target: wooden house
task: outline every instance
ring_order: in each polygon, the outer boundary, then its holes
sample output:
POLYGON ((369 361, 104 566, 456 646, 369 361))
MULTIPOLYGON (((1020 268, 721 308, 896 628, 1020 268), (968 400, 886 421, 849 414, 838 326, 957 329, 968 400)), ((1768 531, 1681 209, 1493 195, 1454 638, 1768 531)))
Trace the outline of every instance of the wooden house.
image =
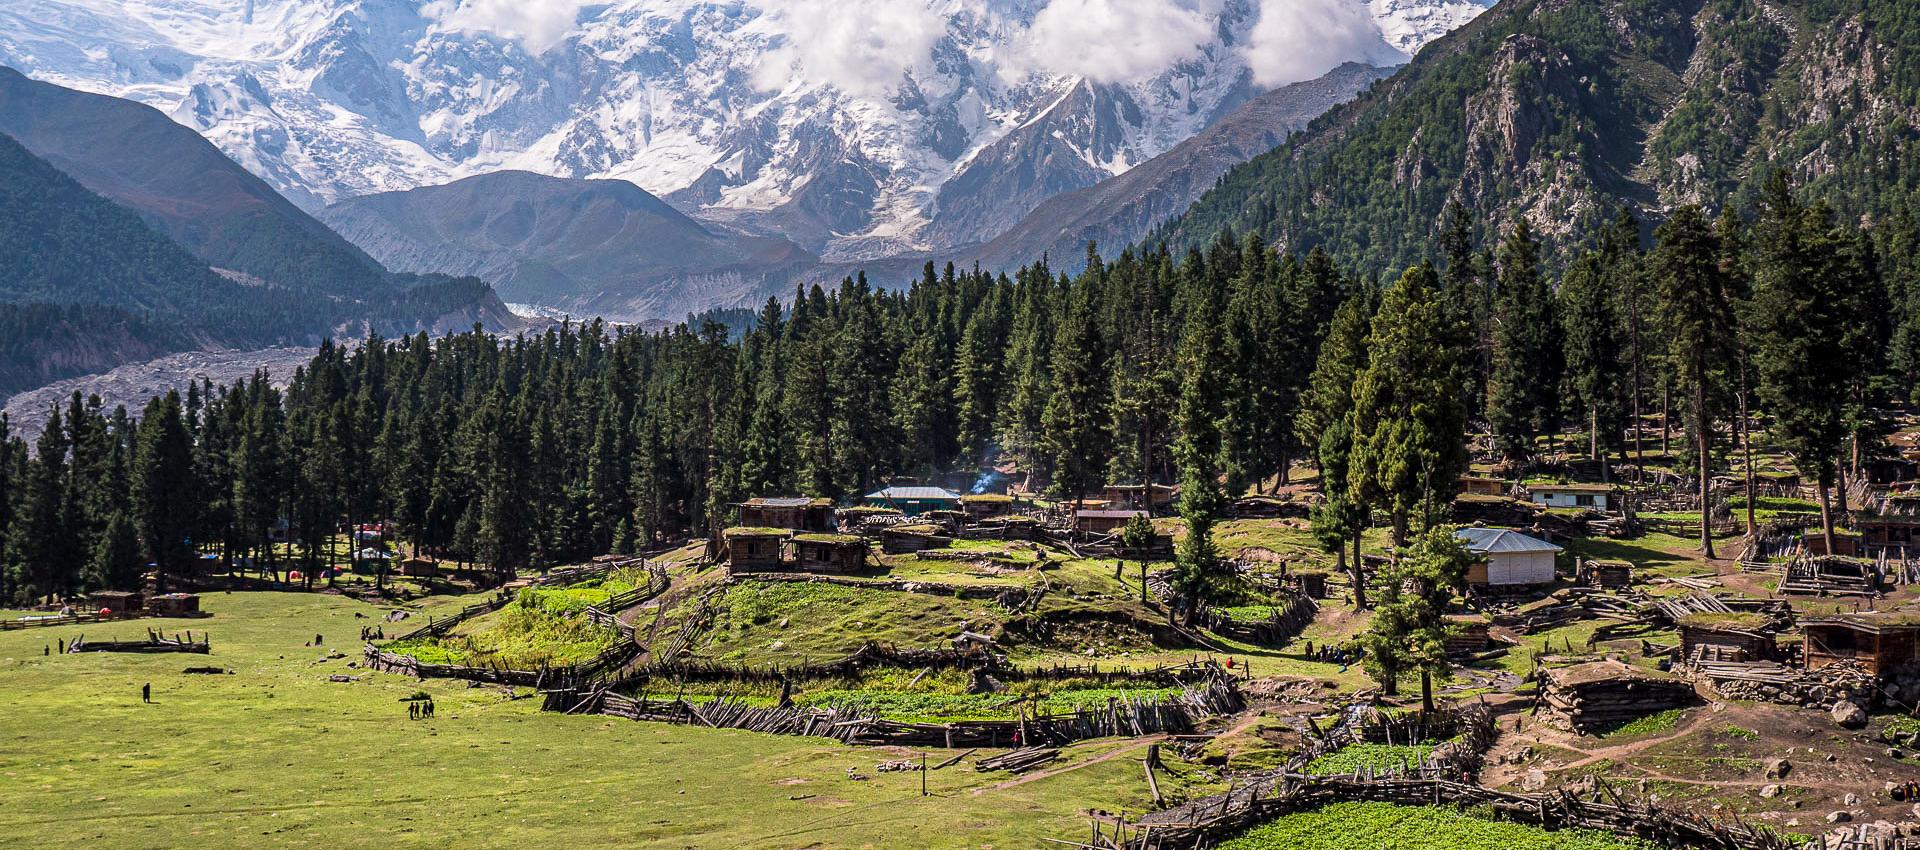
POLYGON ((856 535, 828 533, 801 533, 792 538, 795 569, 805 572, 846 574, 860 571, 865 567, 871 544, 864 538, 856 535))
POLYGON ((889 526, 880 531, 883 552, 890 554, 906 554, 928 549, 940 549, 949 547, 953 538, 942 533, 942 529, 937 525, 915 523, 889 526))
POLYGON ((188 593, 172 593, 152 596, 146 600, 145 609, 149 615, 163 617, 191 617, 200 615, 200 600, 197 595, 188 593))
POLYGON ((112 616, 124 616, 137 615, 144 610, 144 599, 142 593, 127 591, 103 590, 93 592, 88 595, 88 609, 95 612, 106 611, 112 616))
POLYGON ((1547 484, 1527 485, 1528 498, 1533 504, 1553 508, 1589 508, 1600 511, 1615 510, 1614 501, 1615 488, 1611 485, 1599 484, 1573 483, 1569 484, 1547 484))
POLYGON ((967 514, 962 511, 954 510, 937 509, 925 512, 916 518, 919 523, 937 525, 950 534, 957 534, 966 527, 968 521, 967 514))
POLYGON ((1459 477, 1459 493, 1468 495, 1499 497, 1508 495, 1509 487, 1506 481, 1497 478, 1482 476, 1463 475, 1459 477))
POLYGON ((1802 542, 1806 552, 1811 555, 1836 555, 1851 558, 1860 557, 1862 549, 1862 535, 1837 529, 1833 533, 1833 552, 1828 552, 1826 538, 1823 532, 1818 528, 1807 530, 1803 535, 1802 542))
POLYGON ((1556 557, 1564 548, 1513 530, 1481 527, 1462 527, 1455 534, 1481 560, 1468 568, 1468 582, 1473 585, 1492 588, 1541 586, 1553 583, 1556 578, 1556 557))
POLYGON ((782 567, 782 545, 791 535, 791 531, 783 528, 759 527, 732 527, 722 532, 728 573, 774 571, 782 567))
POLYGON ((1076 533, 1091 535, 1116 534, 1123 530, 1126 524, 1135 517, 1148 517, 1147 511, 1140 509, 1083 509, 1075 512, 1074 525, 1076 533))
POLYGON ((1490 631, 1492 623, 1489 617, 1479 614, 1457 614, 1442 617, 1448 628, 1448 634, 1444 643, 1447 653, 1451 654, 1484 652, 1492 646, 1492 639, 1490 631))
POLYGON ((944 488, 925 486, 891 486, 866 495, 865 500, 868 506, 897 509, 906 516, 917 516, 929 510, 960 510, 962 506, 960 494, 944 488))
POLYGON ((1920 661, 1920 612, 1875 612, 1871 611, 1811 618, 1802 621, 1804 660, 1809 671, 1845 661, 1858 662, 1871 673, 1883 675, 1920 661))
POLYGON ((1012 512, 1015 504, 1014 496, 1003 494, 981 493, 961 496, 961 506, 969 520, 975 522, 1007 516, 1012 512))
POLYGON ((1605 589, 1618 589, 1630 586, 1633 566, 1630 562, 1613 560, 1583 560, 1579 570, 1579 582, 1590 587, 1605 589))
POLYGON ((1768 630, 1772 618, 1754 612, 1709 612, 1691 614, 1680 618, 1676 623, 1680 638, 1682 658, 1742 662, 1775 660, 1778 654, 1773 637, 1768 630))
POLYGON ((1178 487, 1173 485, 1155 484, 1116 484, 1106 486, 1103 496, 1110 507, 1152 512, 1170 507, 1177 498, 1178 487))
POLYGON ((762 497, 751 499, 738 505, 741 527, 779 528, 810 532, 830 532, 836 529, 834 505, 832 499, 800 497, 762 497))
POLYGON ((438 562, 431 559, 419 557, 410 557, 400 560, 395 571, 402 576, 421 578, 434 578, 442 576, 443 572, 438 562))
POLYGON ((1328 575, 1325 571, 1304 569, 1291 573, 1301 592, 1311 598, 1318 599, 1324 599, 1327 595, 1327 583, 1328 575))

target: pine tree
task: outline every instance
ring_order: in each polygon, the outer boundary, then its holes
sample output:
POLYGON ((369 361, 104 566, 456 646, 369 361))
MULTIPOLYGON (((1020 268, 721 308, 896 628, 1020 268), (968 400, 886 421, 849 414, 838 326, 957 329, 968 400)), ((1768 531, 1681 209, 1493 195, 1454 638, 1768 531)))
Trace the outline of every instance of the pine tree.
POLYGON ((1108 452, 1106 373, 1101 355, 1101 344, 1094 326, 1094 295, 1091 287, 1083 284, 1074 289, 1068 308, 1057 326, 1052 351, 1049 384, 1052 391, 1042 414, 1040 448, 1051 461, 1054 491, 1078 504, 1087 493, 1103 484, 1108 452))
POLYGON ((1419 518, 1424 529, 1435 524, 1450 505, 1466 466, 1465 407, 1458 390, 1461 385, 1459 354, 1465 347, 1465 329, 1438 296, 1437 277, 1429 265, 1410 268, 1384 295, 1372 323, 1366 347, 1370 359, 1354 384, 1354 431, 1349 490, 1356 502, 1383 506, 1391 519, 1391 538, 1396 548, 1406 543, 1411 520, 1419 518))
POLYGON ((1555 339, 1559 330, 1553 294, 1539 268, 1541 248, 1525 218, 1521 218, 1502 245, 1499 261, 1499 287, 1493 327, 1493 354, 1488 386, 1487 417, 1498 445, 1509 460, 1518 464, 1532 458, 1536 452, 1535 437, 1553 427, 1558 409, 1560 348, 1555 339))
POLYGON ((1616 310, 1618 298, 1608 288, 1609 278, 1600 253, 1587 251, 1565 273, 1560 290, 1563 349, 1569 387, 1573 398, 1586 413, 1590 456, 1600 464, 1602 481, 1610 481, 1609 455, 1619 448, 1625 414, 1623 401, 1627 369, 1621 354, 1625 345, 1622 322, 1616 310))
POLYGON ((1367 608, 1365 573, 1358 542, 1369 512, 1364 504, 1355 499, 1349 482, 1350 458, 1353 447, 1353 404, 1355 384, 1367 363, 1368 312, 1365 298, 1357 295, 1337 309, 1308 384, 1302 407, 1293 424, 1299 442, 1315 447, 1315 460, 1321 472, 1323 500, 1310 517, 1316 538, 1349 571, 1356 608, 1367 608), (1354 542, 1351 562, 1345 554, 1347 541, 1354 542))
POLYGON ((145 561, 141 553, 139 542, 132 523, 123 513, 116 511, 110 515, 101 535, 92 552, 86 574, 86 583, 97 588, 125 590, 138 589, 145 561))
POLYGON ((1829 495, 1836 481, 1839 454, 1848 429, 1844 417, 1846 401, 1843 389, 1851 383, 1855 366, 1848 358, 1845 323, 1852 319, 1846 307, 1856 272, 1839 261, 1839 253, 1820 211, 1802 206, 1792 195, 1782 175, 1771 177, 1748 242, 1754 290, 1746 321, 1752 326, 1753 356, 1759 392, 1776 421, 1776 433, 1802 475, 1818 483, 1827 551, 1833 551, 1833 519, 1829 495))
POLYGON ((1662 322, 1679 386, 1689 398, 1690 427, 1695 441, 1701 521, 1701 551, 1709 558, 1714 557, 1711 529, 1711 458, 1718 386, 1732 361, 1735 328, 1728 280, 1720 268, 1719 245, 1704 214, 1695 206, 1682 207, 1656 231, 1657 246, 1649 259, 1649 271, 1663 306, 1662 322))
POLYGON ((1388 695, 1396 694, 1399 675, 1409 670, 1420 672, 1423 712, 1433 712, 1433 682, 1452 669, 1445 646, 1449 630, 1443 615, 1454 591, 1464 587, 1467 569, 1473 558, 1450 526, 1428 527, 1395 561, 1384 583, 1387 592, 1362 642, 1367 650, 1366 668, 1388 695))
POLYGON ((164 590, 169 574, 185 574, 192 569, 194 553, 189 535, 196 519, 195 487, 191 444, 179 393, 170 391, 166 396, 153 399, 146 406, 139 422, 133 465, 133 519, 147 557, 156 566, 159 587, 164 590))

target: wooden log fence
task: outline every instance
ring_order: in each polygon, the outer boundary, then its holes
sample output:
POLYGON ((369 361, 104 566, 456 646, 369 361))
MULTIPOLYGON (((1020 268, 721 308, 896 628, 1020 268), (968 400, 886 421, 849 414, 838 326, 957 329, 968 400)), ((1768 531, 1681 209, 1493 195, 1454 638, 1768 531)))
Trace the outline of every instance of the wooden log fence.
POLYGON ((206 634, 202 633, 197 641, 191 632, 169 638, 150 629, 145 640, 87 641, 84 635, 77 636, 67 644, 66 653, 95 652, 159 653, 172 652, 202 654, 210 654, 210 642, 206 634))
POLYGON ((753 707, 731 696, 697 702, 678 695, 670 698, 629 697, 601 687, 549 691, 543 708, 550 711, 603 714, 637 720, 744 730, 762 733, 827 737, 855 745, 939 748, 1060 746, 1088 738, 1190 733, 1207 717, 1238 713, 1247 703, 1232 679, 1221 677, 1161 699, 1113 698, 1106 706, 1084 707, 1066 714, 1022 714, 1011 720, 961 721, 949 724, 909 723, 885 719, 856 704, 809 707, 753 707))

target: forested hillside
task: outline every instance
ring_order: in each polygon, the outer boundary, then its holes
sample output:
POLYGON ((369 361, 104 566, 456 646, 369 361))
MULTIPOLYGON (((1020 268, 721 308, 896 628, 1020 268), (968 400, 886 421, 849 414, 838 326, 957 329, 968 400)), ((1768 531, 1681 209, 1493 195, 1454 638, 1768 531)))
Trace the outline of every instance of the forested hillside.
POLYGON ((0 67, 0 133, 5 133, 94 192, 139 214, 147 223, 210 266, 239 273, 277 287, 348 299, 378 298, 392 291, 385 270, 360 250, 293 205, 198 134, 145 104, 60 87, 28 78, 13 69, 0 67))
MULTIPOLYGON (((1626 423, 1667 411, 1694 448, 1679 467, 1706 476, 1725 464, 1724 425, 1757 413, 1809 481, 1835 488, 1884 448, 1873 412, 1914 386, 1898 357, 1888 293, 1903 262, 1774 178, 1756 203, 1711 220, 1697 207, 1679 208, 1643 250, 1640 222, 1622 215, 1560 276, 1523 218, 1496 246, 1476 242, 1464 208, 1451 210, 1436 262, 1414 264, 1385 287, 1344 269, 1326 252, 1275 253, 1256 236, 1183 255, 1127 253, 1068 277, 1037 263, 1010 277, 932 268, 908 292, 875 291, 863 278, 797 293, 790 309, 772 300, 742 334, 712 320, 653 332, 570 326, 529 337, 371 338, 352 351, 329 344, 283 393, 261 379, 156 399, 135 422, 77 398, 32 450, 15 439, 0 460, 0 517, 13 516, 7 551, 15 596, 41 595, 95 581, 85 571, 117 511, 132 517, 149 560, 188 570, 188 541, 216 543, 229 558, 262 550, 270 526, 284 518, 312 559, 342 521, 386 520, 423 550, 504 567, 559 564, 724 526, 742 497, 795 493, 847 499, 901 475, 923 477, 1010 461, 1033 487, 1073 500, 1115 481, 1179 482, 1189 527, 1203 532, 1231 497, 1275 487, 1296 459, 1316 462, 1327 497, 1313 523, 1328 550, 1344 551, 1375 509, 1388 516, 1394 540, 1444 519, 1466 464, 1468 433, 1483 431, 1514 465, 1533 463, 1546 437, 1573 426, 1602 465, 1640 465, 1645 448, 1626 423)), ((1207 549, 1181 552, 1182 581, 1206 588, 1219 561, 1207 549)), ((1912 256, 1912 229, 1893 243, 1912 256)))
POLYGON ((1599 230, 1623 202, 1653 221, 1678 204, 1750 203, 1771 171, 1781 169, 1848 219, 1874 220, 1907 213, 1920 173, 1915 125, 1920 109, 1920 26, 1911 3, 1890 0, 1509 0, 1425 49, 1413 63, 1354 102, 1328 113, 1289 143, 1231 172, 1215 190, 1149 240, 1202 245, 1224 230, 1258 234, 1291 251, 1319 246, 1369 272, 1396 269, 1433 252, 1447 203, 1460 202, 1481 234, 1523 215, 1552 248, 1572 247, 1599 230))
POLYGON ((362 334, 371 329, 404 332, 454 316, 458 327, 501 327, 506 314, 485 284, 472 278, 380 274, 382 289, 357 302, 253 281, 246 285, 221 274, 149 225, 141 216, 100 196, 36 156, 6 134, 0 132, 0 258, 0 394, 185 349, 207 346, 256 347, 291 341, 315 341, 330 333, 362 334))

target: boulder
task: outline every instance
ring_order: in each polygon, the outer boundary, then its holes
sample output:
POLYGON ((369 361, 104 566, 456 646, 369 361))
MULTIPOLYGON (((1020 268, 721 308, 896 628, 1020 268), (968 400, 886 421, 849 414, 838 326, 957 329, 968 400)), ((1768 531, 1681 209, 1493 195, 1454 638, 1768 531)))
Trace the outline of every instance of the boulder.
POLYGON ((1782 789, 1780 785, 1776 784, 1769 784, 1762 787, 1759 792, 1759 796, 1766 799, 1771 799, 1780 796, 1782 789))
POLYGON ((1793 769, 1791 762, 1784 758, 1776 758, 1766 762, 1766 778, 1773 779, 1786 779, 1793 769))
POLYGON ((1852 814, 1846 811, 1832 811, 1825 817, 1827 823, 1845 823, 1852 821, 1852 814))
POLYGON ((1837 725, 1846 729, 1857 729, 1864 728, 1868 721, 1868 714, 1858 705, 1850 701, 1843 700, 1835 703, 1829 712, 1831 720, 1837 725))

